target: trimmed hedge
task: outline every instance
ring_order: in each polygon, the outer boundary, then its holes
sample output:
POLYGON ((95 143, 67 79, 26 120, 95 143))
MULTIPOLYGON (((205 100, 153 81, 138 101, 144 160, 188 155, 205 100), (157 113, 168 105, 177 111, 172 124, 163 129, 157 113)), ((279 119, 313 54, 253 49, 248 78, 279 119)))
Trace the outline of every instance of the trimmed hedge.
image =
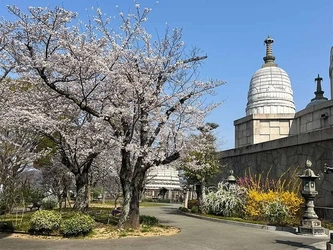
POLYGON ((86 235, 91 231, 95 224, 95 222, 93 218, 88 215, 80 213, 76 213, 74 216, 68 219, 64 220, 62 224, 61 225, 61 230, 64 236, 67 237, 73 237, 81 235, 86 235))
POLYGON ((45 233, 49 234, 57 231, 60 227, 62 218, 60 213, 55 211, 43 210, 39 210, 32 214, 30 221, 30 225, 29 232, 34 233, 38 233, 42 234, 45 233))

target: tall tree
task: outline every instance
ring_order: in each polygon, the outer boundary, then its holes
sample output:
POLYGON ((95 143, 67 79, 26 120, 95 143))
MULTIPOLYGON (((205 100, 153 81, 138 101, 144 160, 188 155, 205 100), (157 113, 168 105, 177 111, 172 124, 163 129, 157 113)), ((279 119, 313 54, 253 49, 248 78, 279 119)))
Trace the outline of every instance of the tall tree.
POLYGON ((9 42, 6 51, 14 58, 16 65, 15 71, 31 82, 43 84, 59 95, 73 103, 88 117, 93 117, 109 126, 109 130, 95 130, 89 133, 92 141, 97 141, 101 138, 111 137, 110 142, 117 144, 121 161, 119 177, 121 182, 123 194, 123 207, 118 226, 137 228, 139 224, 139 199, 147 169, 152 167, 170 163, 178 159, 181 151, 186 146, 184 137, 196 128, 203 125, 205 117, 218 104, 206 105, 202 97, 208 94, 213 94, 215 88, 223 84, 220 80, 199 80, 197 68, 207 56, 199 56, 197 49, 186 54, 181 30, 175 29, 171 31, 167 29, 163 37, 156 40, 143 28, 150 10, 146 8, 142 9, 136 3, 136 12, 126 15, 119 13, 122 23, 120 27, 112 28, 112 18, 103 19, 103 13, 98 8, 97 16, 86 25, 79 22, 77 26, 73 26, 77 14, 57 7, 53 10, 42 8, 29 8, 29 14, 22 13, 17 7, 9 7, 9 11, 17 18, 15 22, 8 21, 0 26, 0 35, 6 32, 9 42))

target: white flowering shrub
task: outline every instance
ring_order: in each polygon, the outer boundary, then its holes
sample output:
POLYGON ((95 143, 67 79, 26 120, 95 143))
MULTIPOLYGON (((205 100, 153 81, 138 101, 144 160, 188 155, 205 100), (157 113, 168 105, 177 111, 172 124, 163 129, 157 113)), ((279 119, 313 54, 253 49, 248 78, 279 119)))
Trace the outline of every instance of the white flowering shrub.
POLYGON ((284 221, 289 217, 289 213, 287 208, 285 204, 281 201, 280 200, 276 200, 265 204, 265 205, 263 209, 265 218, 271 223, 278 223, 278 224, 284 221))
POLYGON ((30 222, 30 226, 29 231, 32 233, 42 234, 45 233, 49 234, 53 232, 55 232, 60 228, 62 217, 60 213, 55 211, 41 210, 39 210, 34 213, 31 217, 30 222))
POLYGON ((82 235, 86 235, 91 231, 95 224, 95 222, 93 218, 88 215, 80 213, 76 213, 74 216, 68 219, 64 220, 62 224, 61 225, 61 230, 64 236, 69 237, 77 236, 82 235))
POLYGON ((56 196, 52 195, 51 195, 49 196, 48 196, 43 199, 42 198, 41 204, 41 208, 45 210, 51 210, 57 207, 58 205, 58 200, 56 196))
POLYGON ((246 202, 247 190, 243 187, 236 185, 231 185, 230 187, 228 183, 219 183, 216 191, 212 191, 207 194, 204 199, 204 207, 206 212, 216 215, 221 215, 227 217, 242 217, 244 213, 244 206, 246 202))

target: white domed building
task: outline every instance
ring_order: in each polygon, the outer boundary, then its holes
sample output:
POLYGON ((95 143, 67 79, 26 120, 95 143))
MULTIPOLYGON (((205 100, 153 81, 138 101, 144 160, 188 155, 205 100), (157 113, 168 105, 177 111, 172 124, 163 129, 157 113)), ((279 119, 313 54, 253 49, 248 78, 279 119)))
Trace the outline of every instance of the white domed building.
POLYGON ((260 69, 255 72, 251 79, 248 94, 248 100, 246 110, 246 117, 239 119, 234 122, 235 128, 235 143, 236 148, 263 142, 290 136, 290 129, 295 113, 295 107, 291 82, 287 73, 275 63, 275 57, 272 52, 272 45, 275 41, 269 37, 265 40, 266 48, 266 56, 263 58, 265 62, 260 69))
POLYGON ((181 197, 183 193, 178 170, 172 165, 161 166, 151 169, 148 173, 146 181, 144 195, 143 199, 167 199, 171 202, 178 202, 182 200, 181 197))

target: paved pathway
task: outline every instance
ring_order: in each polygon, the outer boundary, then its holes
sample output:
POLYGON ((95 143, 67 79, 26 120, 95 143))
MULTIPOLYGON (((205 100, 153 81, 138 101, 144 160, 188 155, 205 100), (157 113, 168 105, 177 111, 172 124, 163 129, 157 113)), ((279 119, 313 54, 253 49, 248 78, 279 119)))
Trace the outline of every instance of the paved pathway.
POLYGON ((0 250, 63 250, 67 249, 76 250, 87 250, 85 249, 104 250, 108 249, 117 250, 201 250, 255 250, 264 250, 262 249, 277 250, 305 249, 318 250, 325 249, 325 242, 329 237, 308 237, 296 235, 292 233, 251 228, 242 226, 224 223, 220 223, 189 217, 177 213, 176 206, 166 206, 164 207, 157 207, 143 208, 141 213, 158 217, 163 224, 179 227, 182 231, 178 234, 173 236, 169 236, 138 238, 126 238, 111 240, 72 240, 68 239, 62 240, 46 240, 3 238, 0 239, 0 250))

